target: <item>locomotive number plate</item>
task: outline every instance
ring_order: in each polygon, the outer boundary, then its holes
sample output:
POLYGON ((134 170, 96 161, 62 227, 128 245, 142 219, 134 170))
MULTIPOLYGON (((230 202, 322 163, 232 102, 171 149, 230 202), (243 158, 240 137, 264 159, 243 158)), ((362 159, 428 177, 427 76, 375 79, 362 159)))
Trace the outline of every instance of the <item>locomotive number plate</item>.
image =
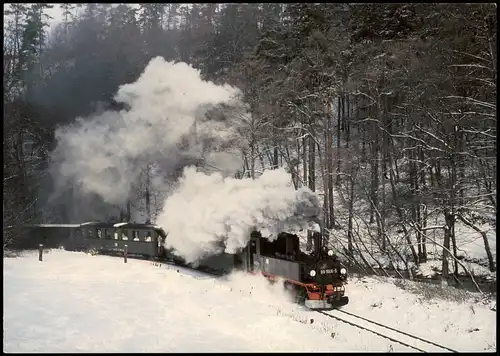
POLYGON ((320 274, 332 274, 336 272, 336 270, 334 269, 322 269, 324 270, 320 270, 320 274))

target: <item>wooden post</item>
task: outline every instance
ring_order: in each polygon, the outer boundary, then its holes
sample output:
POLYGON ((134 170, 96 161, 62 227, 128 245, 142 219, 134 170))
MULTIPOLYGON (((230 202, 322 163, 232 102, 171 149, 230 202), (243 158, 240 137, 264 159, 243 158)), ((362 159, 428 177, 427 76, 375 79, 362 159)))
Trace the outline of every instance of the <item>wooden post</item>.
POLYGON ((39 244, 39 261, 41 262, 43 259, 43 244, 39 244))
POLYGON ((124 263, 127 263, 127 253, 128 245, 124 245, 124 263))

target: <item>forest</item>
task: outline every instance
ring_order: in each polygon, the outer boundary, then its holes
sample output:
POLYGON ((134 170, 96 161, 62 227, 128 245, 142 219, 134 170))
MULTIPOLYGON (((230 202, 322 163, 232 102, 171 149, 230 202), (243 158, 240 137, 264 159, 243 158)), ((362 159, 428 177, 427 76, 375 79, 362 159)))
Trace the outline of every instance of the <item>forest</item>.
MULTIPOLYGON (((295 187, 307 186, 322 198, 323 222, 331 243, 354 265, 377 274, 401 264, 406 271, 438 257, 443 276, 471 272, 464 263, 457 232, 465 229, 478 237, 485 257, 484 265, 490 272, 496 271, 496 253, 487 234, 496 234, 496 157, 497 9, 494 3, 397 3, 365 4, 332 3, 174 4, 35 4, 14 4, 4 7, 4 201, 4 247, 13 241, 24 224, 82 222, 98 217, 72 213, 76 202, 70 192, 59 192, 55 198, 50 156, 56 145, 55 129, 98 111, 121 109, 113 98, 119 85, 135 81, 152 58, 160 56, 169 61, 185 62, 200 70, 204 79, 219 84, 228 83, 240 89, 252 118, 245 131, 246 147, 241 154, 245 162, 238 176, 254 178, 266 170, 284 167, 290 174, 295 187), (53 6, 61 6, 63 19, 49 30, 48 9, 53 6)), ((134 194, 124 206, 112 207, 101 204, 95 210, 100 217, 134 220, 131 210, 144 208, 152 221, 161 208, 161 194, 150 187, 147 166, 134 194)))

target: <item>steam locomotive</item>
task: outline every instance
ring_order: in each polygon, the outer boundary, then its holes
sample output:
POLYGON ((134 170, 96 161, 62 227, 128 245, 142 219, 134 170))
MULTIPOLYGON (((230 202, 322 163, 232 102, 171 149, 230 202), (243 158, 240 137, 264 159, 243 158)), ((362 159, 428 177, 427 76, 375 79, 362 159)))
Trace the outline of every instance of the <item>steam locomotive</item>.
POLYGON ((349 300, 345 293, 345 286, 347 282, 347 270, 340 262, 332 250, 327 250, 322 246, 323 240, 321 233, 311 231, 313 247, 312 252, 308 254, 300 250, 299 239, 297 235, 284 232, 280 233, 277 239, 272 241, 262 237, 256 230, 252 235, 249 243, 245 250, 247 270, 251 273, 260 273, 271 281, 283 280, 285 286, 294 296, 296 301, 312 309, 330 309, 348 304, 349 300))
POLYGON ((321 233, 309 231, 312 252, 301 252, 299 236, 284 232, 280 233, 274 241, 267 240, 257 231, 252 231, 248 245, 236 254, 223 253, 205 258, 194 266, 188 264, 171 250, 164 247, 168 236, 162 228, 151 224, 120 223, 119 224, 89 222, 84 224, 42 225, 32 226, 27 243, 36 246, 40 243, 51 249, 63 246, 66 250, 87 251, 91 250, 99 253, 114 254, 122 254, 125 249, 130 257, 139 256, 161 260, 219 274, 225 274, 235 270, 241 270, 254 274, 261 274, 274 283, 280 280, 294 297, 296 301, 312 309, 328 309, 346 305, 349 300, 345 293, 345 286, 347 282, 347 271, 337 258, 332 250, 323 249, 323 239, 321 233))

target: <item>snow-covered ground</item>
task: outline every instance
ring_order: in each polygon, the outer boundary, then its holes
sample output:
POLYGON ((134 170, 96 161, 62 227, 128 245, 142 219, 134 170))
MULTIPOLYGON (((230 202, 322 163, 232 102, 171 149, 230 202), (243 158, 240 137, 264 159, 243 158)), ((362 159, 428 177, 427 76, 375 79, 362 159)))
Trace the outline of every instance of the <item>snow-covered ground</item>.
MULTIPOLYGON (((4 258, 4 352, 201 352, 260 351, 413 351, 401 345, 290 303, 280 287, 270 285, 261 277, 234 274, 225 279, 215 278, 166 265, 158 268, 147 261, 129 259, 127 265, 119 258, 53 250, 45 253, 43 262, 39 262, 35 252, 27 252, 20 258, 4 258)), ((425 293, 412 293, 407 285, 403 290, 387 279, 364 278, 351 280, 347 287, 351 302, 343 309, 430 340, 459 351, 496 351, 496 301, 483 304, 473 299, 464 299, 460 301, 429 299, 425 293)))

